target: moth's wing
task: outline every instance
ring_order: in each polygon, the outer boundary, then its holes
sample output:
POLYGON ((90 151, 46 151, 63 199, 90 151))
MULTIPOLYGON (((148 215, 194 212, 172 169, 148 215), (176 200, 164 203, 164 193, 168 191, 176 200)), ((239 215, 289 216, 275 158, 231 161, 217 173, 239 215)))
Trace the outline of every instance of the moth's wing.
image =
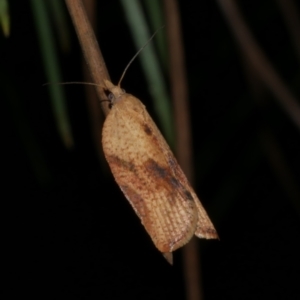
MULTIPOLYGON (((145 132, 149 134, 152 130, 153 133, 151 143, 158 145, 159 152, 163 153, 162 159, 164 159, 164 163, 168 166, 172 177, 176 179, 176 187, 179 193, 183 194, 184 199, 194 201, 196 207, 197 213, 197 223, 195 233, 196 236, 200 238, 213 239, 218 239, 218 235, 212 223, 205 210, 178 163, 172 152, 169 147, 161 133, 152 119, 144 108, 144 123, 143 128, 145 132), (151 123, 151 130, 148 128, 151 123)), ((176 248, 182 247, 181 245, 176 248)))
POLYGON ((125 94, 121 100, 113 106, 104 123, 102 142, 105 155, 115 179, 141 220, 157 248, 162 252, 171 252, 187 243, 195 232, 198 218, 197 207, 190 189, 186 184, 186 180, 182 182, 176 175, 171 167, 176 161, 168 146, 141 102, 130 94, 125 94))
POLYGON ((168 159, 171 170, 172 169, 174 177, 175 177, 186 187, 190 194, 190 195, 194 200, 196 207, 198 217, 197 220, 197 224, 195 232, 195 235, 200 238, 213 239, 217 239, 218 235, 212 223, 200 201, 188 181, 185 175, 173 156, 172 156, 168 158, 168 159))
MULTIPOLYGON (((195 202, 197 213, 197 224, 195 232, 195 235, 200 238, 213 239, 219 239, 217 232, 214 227, 205 210, 193 189, 187 179, 181 168, 177 162, 174 156, 162 135, 154 122, 149 120, 148 123, 152 122, 152 126, 155 131, 155 136, 157 140, 157 143, 160 143, 160 148, 164 152, 164 156, 166 159, 170 169, 174 178, 177 178, 178 182, 184 187, 186 199, 191 199, 195 202)), ((150 120, 152 118, 149 116, 150 120)))

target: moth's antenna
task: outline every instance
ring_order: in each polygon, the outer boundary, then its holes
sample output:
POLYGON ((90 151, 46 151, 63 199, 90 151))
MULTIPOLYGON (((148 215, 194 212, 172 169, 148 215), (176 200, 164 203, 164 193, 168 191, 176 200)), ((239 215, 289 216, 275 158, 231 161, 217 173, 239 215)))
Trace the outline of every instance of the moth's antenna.
MULTIPOLYGON (((47 82, 49 83, 45 83, 41 86, 53 85, 51 84, 65 85, 69 85, 73 84, 84 85, 99 86, 103 88, 103 86, 99 84, 92 83, 86 82, 59 82, 55 83, 47 82)), ((111 102, 111 101, 106 99, 104 100, 100 100, 100 102, 104 102, 106 101, 111 102)))
POLYGON ((164 25, 163 25, 158 29, 157 29, 149 39, 138 51, 133 57, 127 65, 124 70, 120 79, 118 83, 118 87, 120 87, 121 82, 123 79, 125 75, 125 74, 129 67, 135 59, 140 53, 151 41, 154 37, 160 30, 164 28, 164 25))
POLYGON ((99 84, 92 83, 86 82, 58 82, 50 83, 52 82, 48 83, 50 82, 43 84, 42 86, 57 84, 60 85, 78 84, 83 85, 87 85, 98 86, 103 87, 99 84))

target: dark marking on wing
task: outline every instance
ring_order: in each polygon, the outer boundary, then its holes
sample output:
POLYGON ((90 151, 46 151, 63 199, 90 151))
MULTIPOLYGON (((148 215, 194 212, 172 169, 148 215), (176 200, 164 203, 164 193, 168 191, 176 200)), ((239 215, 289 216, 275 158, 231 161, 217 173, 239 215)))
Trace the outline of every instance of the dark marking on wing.
POLYGON ((146 167, 152 175, 158 179, 159 184, 166 187, 170 192, 175 194, 179 193, 180 194, 186 199, 193 202, 195 200, 194 199, 192 195, 176 177, 174 177, 170 169, 162 167, 156 162, 152 159, 148 159, 148 160, 145 164, 146 167))
POLYGON ((174 188, 181 188, 182 186, 178 179, 176 179, 176 178, 172 176, 171 179, 171 183, 174 188))
MULTIPOLYGON (((189 191, 185 189, 184 192, 184 193, 188 200, 193 201, 194 201, 194 199, 190 192, 189 191)), ((197 201, 196 199, 195 201, 197 201)))
POLYGON ((147 135, 152 135, 152 131, 150 127, 146 124, 143 124, 143 126, 144 130, 147 135))
POLYGON ((178 189, 182 191, 187 199, 191 201, 194 201, 194 199, 190 192, 188 191, 178 179, 172 176, 171 179, 170 179, 173 186, 173 187, 178 189))
POLYGON ((132 162, 126 161, 114 155, 110 155, 106 157, 109 162, 109 164, 113 164, 118 166, 124 169, 129 170, 129 171, 134 173, 136 172, 135 167, 135 166, 132 162))
POLYGON ((169 156, 168 162, 171 168, 173 169, 177 169, 178 168, 178 164, 174 157, 169 156))
POLYGON ((159 164, 152 159, 148 159, 146 163, 146 167, 150 172, 152 174, 156 177, 163 179, 169 179, 170 175, 168 169, 165 168, 160 166, 159 164))

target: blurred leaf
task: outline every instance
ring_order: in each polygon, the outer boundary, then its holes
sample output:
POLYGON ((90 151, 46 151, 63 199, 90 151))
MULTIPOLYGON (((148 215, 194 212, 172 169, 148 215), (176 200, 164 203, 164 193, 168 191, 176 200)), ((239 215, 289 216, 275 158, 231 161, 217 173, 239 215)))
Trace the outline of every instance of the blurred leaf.
MULTIPOLYGON (((37 31, 40 45, 47 78, 50 83, 54 83, 61 82, 61 73, 58 61, 55 44, 53 37, 54 35, 51 29, 49 18, 44 1, 35 0, 31 0, 32 8, 37 31)), ((71 128, 67 111, 66 102, 62 85, 54 84, 48 87, 49 89, 50 95, 57 126, 61 137, 66 147, 70 149, 73 145, 73 139, 71 131, 71 128)))
MULTIPOLYGON (((151 22, 152 31, 154 31, 161 27, 161 26, 165 24, 165 23, 162 6, 163 2, 159 0, 144 0, 146 11, 147 9, 147 15, 149 16, 150 24, 151 22)), ((160 61, 163 65, 164 70, 167 71, 167 66, 168 62, 167 55, 166 32, 165 30, 164 30, 160 30, 157 34, 154 41, 157 46, 158 54, 159 52, 160 61)))
POLYGON ((4 36, 7 37, 9 36, 10 32, 10 18, 8 4, 7 0, 0 0, 0 22, 3 32, 4 36))
POLYGON ((67 16, 64 4, 65 3, 60 0, 49 0, 45 3, 48 5, 49 9, 49 13, 51 14, 51 18, 56 28, 56 32, 59 43, 62 49, 62 51, 67 52, 70 50, 71 38, 70 39, 69 23, 67 20, 67 16))

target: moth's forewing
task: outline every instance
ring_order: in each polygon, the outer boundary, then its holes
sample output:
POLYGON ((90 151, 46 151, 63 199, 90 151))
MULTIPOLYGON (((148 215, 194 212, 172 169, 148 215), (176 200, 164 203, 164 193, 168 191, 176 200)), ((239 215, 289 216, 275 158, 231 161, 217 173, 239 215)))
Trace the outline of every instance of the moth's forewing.
POLYGON ((195 233, 195 235, 200 238, 213 239, 219 238, 218 237, 217 233, 212 223, 194 191, 187 179, 181 168, 175 159, 170 150, 166 155, 170 158, 168 159, 169 163, 169 166, 172 171, 173 175, 182 185, 188 192, 186 192, 186 198, 192 198, 195 204, 197 212, 197 223, 195 233))
POLYGON ((190 185, 167 144, 143 105, 137 98, 123 92, 117 87, 107 82, 110 89, 118 97, 104 123, 102 140, 104 153, 115 179, 139 217, 157 248, 162 252, 171 252, 187 243, 195 232, 197 236, 211 238, 204 232, 215 232, 214 228, 190 185), (206 220, 198 220, 202 217, 206 220))
POLYGON ((180 247, 188 241, 195 232, 197 220, 197 212, 195 203, 188 190, 174 175, 170 168, 168 160, 170 157, 175 160, 165 142, 158 133, 156 127, 141 102, 133 96, 125 94, 122 99, 113 106, 105 121, 103 129, 103 149, 115 179, 138 215, 157 248, 162 252, 170 252, 180 247))

